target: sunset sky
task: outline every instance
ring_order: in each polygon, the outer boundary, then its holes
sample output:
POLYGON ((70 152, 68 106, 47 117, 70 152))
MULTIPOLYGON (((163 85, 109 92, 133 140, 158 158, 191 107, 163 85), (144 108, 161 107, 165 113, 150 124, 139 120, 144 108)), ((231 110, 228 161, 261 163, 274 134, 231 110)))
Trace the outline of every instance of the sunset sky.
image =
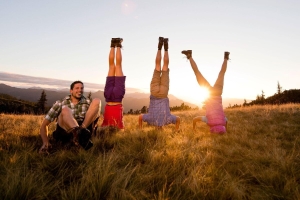
POLYGON ((66 0, 60 1, 56 0, 46 1, 34 0, 18 1, 14 0, 8 1, 0 0, 0 73, 10 73, 11 80, 5 80, 0 78, 0 82, 14 84, 13 74, 25 75, 29 79, 23 84, 37 86, 32 77, 40 77, 67 81, 66 87, 75 80, 81 80, 86 83, 105 84, 108 68, 108 55, 110 48, 110 39, 115 36, 124 38, 123 47, 123 70, 126 76, 126 87, 139 89, 145 92, 149 92, 150 82, 154 68, 158 36, 169 37, 170 75, 170 93, 182 99, 196 104, 203 100, 204 94, 198 85, 189 63, 181 53, 182 50, 193 49, 193 57, 202 73, 212 85, 215 81, 219 72, 223 58, 224 51, 230 51, 231 60, 228 64, 223 94, 223 98, 237 98, 253 100, 264 91, 266 96, 272 96, 276 91, 278 81, 284 90, 300 88, 300 0, 294 0, 260 0, 244 1, 230 0, 218 1, 188 0, 184 1, 170 0, 102 0, 92 1, 66 0))

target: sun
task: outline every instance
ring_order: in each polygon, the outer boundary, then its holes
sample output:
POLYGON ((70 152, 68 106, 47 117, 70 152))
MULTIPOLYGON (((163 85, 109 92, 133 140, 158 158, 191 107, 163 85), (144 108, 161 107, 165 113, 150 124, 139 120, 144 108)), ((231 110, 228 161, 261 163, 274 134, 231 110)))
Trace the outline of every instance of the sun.
POLYGON ((209 92, 207 88, 205 87, 199 87, 198 85, 198 89, 197 92, 199 93, 194 96, 198 99, 199 99, 200 104, 201 103, 205 101, 209 96, 209 92))
POLYGON ((204 102, 209 96, 209 92, 207 88, 205 87, 201 87, 197 84, 196 84, 189 88, 189 89, 186 94, 186 96, 190 101, 198 106, 202 106, 204 102))

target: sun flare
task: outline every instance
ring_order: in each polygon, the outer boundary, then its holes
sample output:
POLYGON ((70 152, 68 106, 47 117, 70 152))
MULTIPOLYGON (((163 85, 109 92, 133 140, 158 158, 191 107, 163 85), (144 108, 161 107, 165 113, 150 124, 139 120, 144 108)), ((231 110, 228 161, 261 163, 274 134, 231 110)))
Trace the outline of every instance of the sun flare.
POLYGON ((205 101, 209 96, 209 90, 208 92, 207 88, 201 87, 199 85, 195 84, 194 86, 190 86, 188 90, 182 91, 181 95, 179 95, 179 99, 181 97, 183 100, 193 104, 199 107, 202 107, 205 101))
POLYGON ((198 85, 198 89, 194 91, 197 91, 195 95, 195 98, 199 100, 199 103, 203 103, 209 96, 209 92, 207 88, 203 87, 199 87, 198 85))
POLYGON ((122 4, 122 13, 126 15, 131 14, 133 13, 136 8, 136 4, 131 0, 125 0, 122 4))

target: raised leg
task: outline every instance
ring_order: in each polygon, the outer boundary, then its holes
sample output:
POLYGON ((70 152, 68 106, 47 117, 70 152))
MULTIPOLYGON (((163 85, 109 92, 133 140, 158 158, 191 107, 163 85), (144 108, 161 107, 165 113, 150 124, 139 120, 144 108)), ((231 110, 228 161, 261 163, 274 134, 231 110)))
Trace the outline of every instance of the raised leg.
POLYGON ((165 51, 164 54, 164 62, 162 70, 161 79, 161 81, 159 95, 160 98, 166 98, 168 96, 169 86, 169 67, 168 69, 169 63, 169 58, 168 51, 165 51))
POLYGON ((162 71, 168 71, 169 61, 169 56, 168 51, 165 51, 164 53, 163 66, 162 71))
POLYGON ((161 50, 158 50, 156 55, 155 64, 155 69, 160 72, 161 70, 161 61, 162 57, 161 54, 161 50))
POLYGON ((115 76, 124 76, 122 69, 122 57, 121 48, 119 47, 117 47, 116 54, 116 63, 115 76))
POLYGON ((189 59, 189 60, 192 68, 196 77, 197 81, 199 85, 207 88, 210 90, 211 87, 209 83, 208 82, 200 72, 195 62, 191 56, 189 59))
POLYGON ((113 47, 111 47, 109 55, 109 67, 108 76, 115 76, 115 65, 114 61, 115 57, 115 48, 113 47))
POLYGON ((217 96, 221 96, 223 91, 224 79, 225 73, 227 69, 227 64, 229 57, 229 52, 225 52, 224 55, 224 60, 222 64, 222 66, 217 79, 212 89, 212 95, 217 96))

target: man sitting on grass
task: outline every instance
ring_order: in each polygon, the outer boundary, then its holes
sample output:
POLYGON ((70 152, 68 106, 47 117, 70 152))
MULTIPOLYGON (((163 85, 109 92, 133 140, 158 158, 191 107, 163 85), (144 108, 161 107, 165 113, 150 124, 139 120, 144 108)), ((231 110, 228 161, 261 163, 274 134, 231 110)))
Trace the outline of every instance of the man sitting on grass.
POLYGON ((92 147, 94 145, 90 140, 93 130, 98 119, 100 115, 101 102, 99 98, 95 98, 91 101, 83 96, 84 86, 81 81, 74 81, 70 86, 70 95, 66 96, 63 100, 57 100, 52 107, 46 115, 40 129, 40 133, 43 143, 42 147, 40 148, 39 153, 47 152, 51 145, 48 138, 48 125, 52 122, 57 118, 57 124, 56 129, 53 133, 53 138, 56 140, 69 145, 82 146, 86 150, 92 147))
POLYGON ((150 86, 150 93, 151 91, 149 108, 147 114, 141 114, 139 117, 139 127, 142 129, 143 121, 148 123, 149 125, 153 125, 160 129, 165 125, 170 124, 175 124, 175 129, 179 131, 180 122, 180 118, 170 113, 168 93, 169 89, 169 71, 168 64, 169 66, 168 43, 168 38, 159 37, 158 49, 155 62, 155 68, 150 86), (161 49, 164 44, 164 53, 163 66, 161 69, 161 60, 162 58, 161 53, 161 49))

